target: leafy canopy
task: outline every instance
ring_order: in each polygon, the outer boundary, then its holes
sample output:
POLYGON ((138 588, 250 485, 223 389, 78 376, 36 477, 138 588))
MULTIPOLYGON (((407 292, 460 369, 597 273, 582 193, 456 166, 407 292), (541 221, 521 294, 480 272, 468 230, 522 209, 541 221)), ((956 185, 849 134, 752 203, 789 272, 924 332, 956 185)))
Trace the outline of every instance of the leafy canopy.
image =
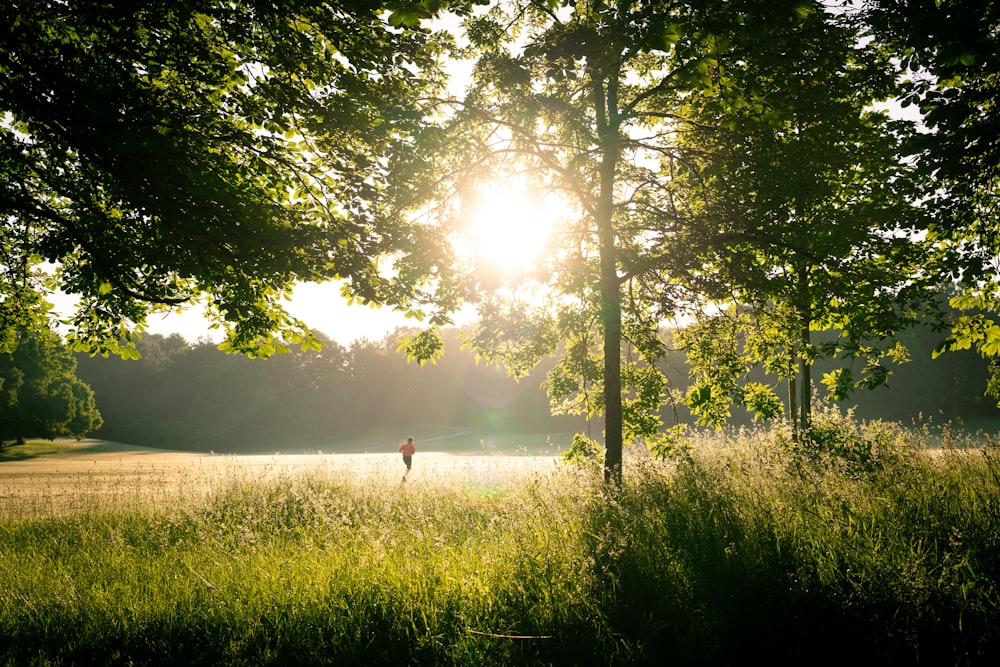
MULTIPOLYGON (((928 236, 937 251, 933 262, 928 262, 925 270, 943 284, 953 283, 961 289, 950 306, 963 311, 956 319, 943 312, 942 320, 952 329, 936 353, 973 348, 986 358, 1000 359, 1000 322, 995 315, 1000 306, 1000 126, 997 122, 997 101, 1000 97, 1000 3, 990 0, 973 3, 956 0, 868 0, 861 5, 877 39, 899 55, 905 79, 900 98, 902 106, 916 112, 927 131, 913 137, 906 150, 917 166, 926 186, 922 198, 935 219, 928 236)), ((1000 363, 994 361, 989 394, 1000 399, 1000 363)))
POLYGON ((150 313, 205 300, 212 320, 226 330, 228 349, 266 355, 280 348, 278 335, 313 348, 318 341, 280 306, 296 281, 344 280, 347 295, 367 303, 390 303, 417 316, 439 288, 444 311, 450 299, 434 231, 404 217, 419 199, 422 174, 413 152, 424 123, 417 100, 442 88, 438 59, 448 43, 425 30, 405 29, 407 7, 435 11, 437 3, 376 2, 299 0, 281 3, 209 0, 141 0, 137 2, 12 2, 0 9, 0 266, 3 275, 0 323, 7 332, 30 312, 44 313, 43 298, 57 288, 81 298, 71 321, 74 346, 112 352, 139 331, 150 313))
POLYGON ((745 405, 762 418, 778 417, 780 402, 773 388, 745 381, 750 368, 761 366, 778 378, 800 382, 801 426, 807 426, 812 390, 809 369, 820 357, 840 358, 844 365, 823 377, 831 398, 842 400, 854 389, 879 387, 889 376, 883 357, 905 358, 891 336, 915 321, 918 308, 928 298, 919 276, 929 248, 923 240, 930 221, 917 203, 921 194, 919 173, 900 158, 905 141, 915 133, 911 123, 891 119, 872 105, 896 93, 895 68, 881 45, 865 37, 865 27, 849 14, 829 14, 816 7, 803 17, 803 30, 789 50, 765 58, 728 64, 728 80, 712 94, 692 98, 687 105, 692 122, 682 137, 696 158, 683 164, 680 177, 703 234, 692 239, 700 258, 693 276, 702 290, 724 306, 681 334, 682 347, 691 352, 696 385, 686 401, 703 422, 717 425, 727 419, 729 402, 745 405), (820 345, 813 342, 811 331, 837 331, 820 345), (849 366, 858 358, 864 362, 859 376, 849 366))

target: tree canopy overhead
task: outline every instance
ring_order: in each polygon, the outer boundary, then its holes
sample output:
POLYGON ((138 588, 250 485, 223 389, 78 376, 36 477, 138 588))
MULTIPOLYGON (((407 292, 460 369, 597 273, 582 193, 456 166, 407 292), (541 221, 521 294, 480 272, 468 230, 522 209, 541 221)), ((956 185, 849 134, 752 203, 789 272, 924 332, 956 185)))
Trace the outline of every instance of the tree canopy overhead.
MULTIPOLYGON (((950 344, 1000 354, 1000 328, 989 311, 997 306, 996 163, 996 4, 987 1, 981 27, 964 4, 942 0, 868 0, 862 13, 812 0, 455 0, 294 0, 279 5, 262 0, 142 0, 135 2, 9 2, 0 13, 0 344, 12 347, 12 333, 46 319, 45 296, 57 288, 80 297, 70 338, 79 346, 116 351, 154 312, 204 300, 232 350, 267 356, 288 341, 311 349, 321 342, 280 307, 295 282, 343 279, 347 297, 395 306, 438 327, 465 298, 478 299, 482 320, 468 344, 521 376, 545 355, 559 355, 546 385, 555 410, 604 418, 607 478, 620 476, 622 445, 635 439, 668 449, 674 436, 662 421, 664 401, 680 398, 666 382, 664 320, 732 303, 733 321, 713 320, 687 345, 714 374, 688 397, 689 406, 723 418, 732 399, 774 416, 782 407, 771 387, 737 385, 725 377, 760 362, 791 380, 798 362, 803 426, 807 425, 811 362, 824 354, 861 357, 868 363, 859 378, 838 370, 825 378, 835 395, 885 379, 881 358, 896 331, 913 317, 902 305, 926 281, 960 279, 968 291, 955 305, 980 311, 958 321, 950 344), (467 221, 473 197, 505 179, 562 208, 548 247, 529 268, 550 299, 544 303, 479 265, 466 276, 451 243, 467 221), (913 163, 901 162, 904 127, 871 110, 872 103, 895 96, 920 106, 928 132, 906 136, 913 163), (463 99, 450 99, 444 59, 458 52, 473 62, 472 83, 463 99), (459 38, 424 26, 446 8, 463 18, 459 38), (823 349, 813 344, 809 331, 833 326, 845 335, 823 349), (920 75, 900 84, 897 62, 920 75), (967 50, 961 43, 965 26, 973 31, 967 50)), ((424 360, 440 352, 440 340, 428 331, 402 343, 411 355, 424 360)))
POLYGON ((441 258, 433 231, 401 217, 418 191, 412 150, 424 118, 415 101, 444 84, 437 60, 444 45, 428 31, 396 28, 415 11, 426 15, 425 3, 403 3, 392 13, 380 2, 294 0, 284 3, 207 0, 142 0, 138 2, 10 2, 0 9, 0 202, 4 324, 14 324, 34 297, 55 287, 82 298, 73 319, 74 337, 106 351, 141 327, 150 312, 205 298, 212 318, 225 327, 233 350, 273 352, 275 331, 297 341, 315 342, 279 305, 293 282, 344 278, 351 296, 417 310, 432 290, 444 288, 437 268, 441 258))

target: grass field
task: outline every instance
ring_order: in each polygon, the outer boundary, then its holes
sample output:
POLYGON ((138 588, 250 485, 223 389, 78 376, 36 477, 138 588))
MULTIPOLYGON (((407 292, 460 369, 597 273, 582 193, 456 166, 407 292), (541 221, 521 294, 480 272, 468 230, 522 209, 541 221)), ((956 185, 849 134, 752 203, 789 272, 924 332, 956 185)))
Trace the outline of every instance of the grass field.
POLYGON ((441 425, 416 425, 405 432, 395 428, 374 429, 358 437, 332 440, 322 451, 336 453, 395 453, 403 440, 410 435, 415 437, 419 452, 431 452, 464 455, 555 456, 569 447, 573 433, 532 433, 478 430, 441 425))
MULTIPOLYGON (((303 476, 340 477, 353 483, 382 485, 400 483, 405 470, 399 453, 341 453, 222 455, 148 448, 97 440, 30 441, 26 446, 0 449, 0 516, 19 518, 92 511, 146 510, 151 506, 182 504, 242 481, 271 482, 303 476)), ((411 485, 480 477, 484 471, 505 476, 512 471, 548 470, 561 465, 554 456, 505 456, 487 448, 488 455, 473 455, 466 449, 457 454, 421 448, 408 479, 411 485)))
POLYGON ((474 456, 422 451, 406 479, 397 453, 278 456, 210 456, 139 449, 101 442, 38 444, 3 451, 0 465, 0 665, 115 664, 653 665, 834 664, 864 660, 865 664, 994 665, 1000 660, 1000 590, 1000 452, 995 441, 949 431, 934 433, 944 448, 929 451, 921 444, 930 436, 882 424, 858 425, 842 419, 820 424, 809 447, 791 444, 779 429, 696 436, 692 449, 673 461, 656 461, 630 448, 622 490, 606 489, 593 469, 564 466, 556 457, 474 456))

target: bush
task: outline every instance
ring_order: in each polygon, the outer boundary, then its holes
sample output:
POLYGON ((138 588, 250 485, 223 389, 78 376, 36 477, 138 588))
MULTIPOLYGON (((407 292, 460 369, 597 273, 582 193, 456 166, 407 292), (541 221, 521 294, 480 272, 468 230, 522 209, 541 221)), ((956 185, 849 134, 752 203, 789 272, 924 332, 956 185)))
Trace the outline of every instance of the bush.
POLYGON ((855 419, 853 409, 842 414, 836 407, 828 406, 814 413, 810 427, 800 434, 797 440, 783 439, 785 449, 796 463, 817 466, 839 466, 847 475, 874 475, 906 464, 923 445, 911 433, 895 422, 870 421, 862 423, 855 419))

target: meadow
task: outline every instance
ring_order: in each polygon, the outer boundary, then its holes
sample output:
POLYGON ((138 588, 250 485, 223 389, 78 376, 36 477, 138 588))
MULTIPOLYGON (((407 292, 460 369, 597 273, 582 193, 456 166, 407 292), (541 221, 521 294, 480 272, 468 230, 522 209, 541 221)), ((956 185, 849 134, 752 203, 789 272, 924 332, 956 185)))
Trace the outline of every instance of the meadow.
POLYGON ((780 428, 701 433, 671 460, 653 460, 640 448, 629 448, 622 489, 605 488, 594 465, 565 466, 557 456, 459 456, 421 452, 406 480, 397 454, 358 454, 240 457, 134 450, 104 442, 75 445, 35 443, 5 451, 0 464, 0 664, 379 665, 657 665, 834 664, 863 659, 866 664, 991 665, 1000 661, 1000 590, 1000 444, 995 437, 946 428, 917 430, 826 415, 807 443, 793 443, 780 428))

